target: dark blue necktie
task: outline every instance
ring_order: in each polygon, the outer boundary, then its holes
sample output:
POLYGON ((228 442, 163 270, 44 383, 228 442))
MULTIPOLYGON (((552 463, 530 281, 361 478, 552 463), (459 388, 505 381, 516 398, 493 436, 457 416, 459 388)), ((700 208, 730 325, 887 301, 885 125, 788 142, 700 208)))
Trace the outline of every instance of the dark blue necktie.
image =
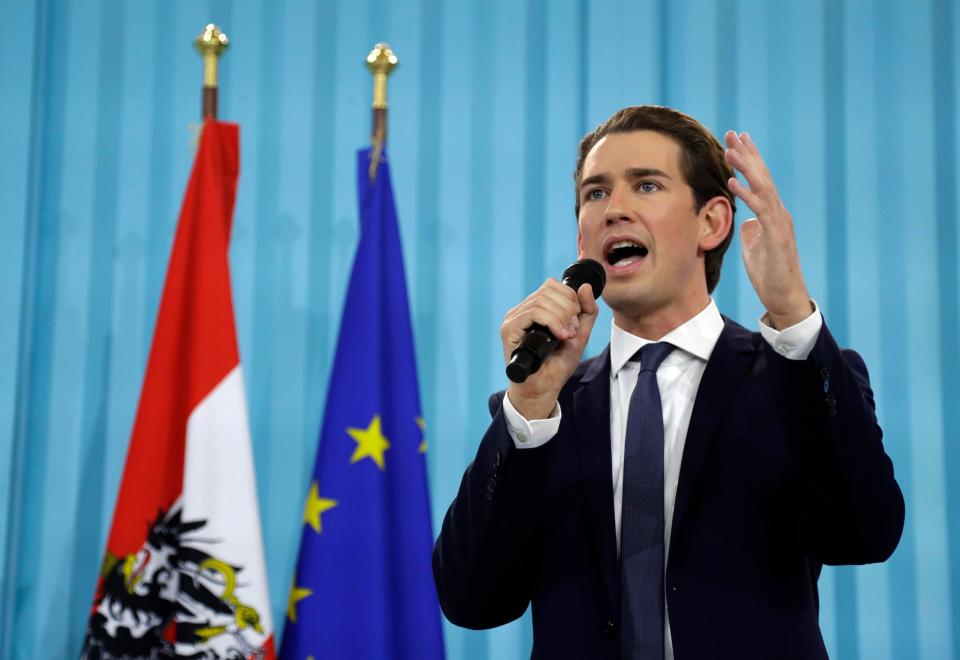
POLYGON ((664 434, 661 399, 656 376, 657 369, 674 347, 667 343, 646 344, 637 353, 641 367, 636 386, 630 399, 624 452, 620 553, 621 577, 621 655, 623 659, 664 660, 664 434))

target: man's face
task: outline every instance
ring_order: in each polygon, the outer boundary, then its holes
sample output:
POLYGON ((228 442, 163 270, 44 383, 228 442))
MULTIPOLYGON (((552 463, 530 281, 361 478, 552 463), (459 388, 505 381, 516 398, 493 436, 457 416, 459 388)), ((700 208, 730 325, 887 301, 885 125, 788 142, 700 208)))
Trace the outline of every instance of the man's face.
POLYGON ((680 171, 681 146, 671 138, 653 131, 643 130, 605 135, 588 153, 581 173, 578 249, 581 258, 589 257, 603 263, 607 278, 603 298, 616 314, 637 320, 660 310, 668 310, 679 315, 694 314, 705 305, 707 298, 703 259, 699 244, 704 211, 696 213, 693 192, 680 171))

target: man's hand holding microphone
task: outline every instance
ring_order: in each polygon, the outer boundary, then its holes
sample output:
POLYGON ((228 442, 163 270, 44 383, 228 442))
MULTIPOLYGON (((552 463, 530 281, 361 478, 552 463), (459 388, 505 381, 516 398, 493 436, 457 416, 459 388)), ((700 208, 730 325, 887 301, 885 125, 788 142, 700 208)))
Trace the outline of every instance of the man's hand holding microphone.
POLYGON ((605 273, 602 266, 594 260, 584 259, 574 263, 564 273, 562 283, 551 277, 523 301, 508 311, 500 330, 508 374, 512 382, 507 394, 513 406, 527 420, 548 418, 554 409, 560 391, 580 363, 599 311, 596 299, 602 291, 605 281, 605 273))

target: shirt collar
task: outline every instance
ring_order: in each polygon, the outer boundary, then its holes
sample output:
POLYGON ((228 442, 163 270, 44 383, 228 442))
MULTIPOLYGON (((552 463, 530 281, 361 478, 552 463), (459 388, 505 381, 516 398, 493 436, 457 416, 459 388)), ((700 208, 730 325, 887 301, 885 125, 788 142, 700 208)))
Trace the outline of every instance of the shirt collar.
POLYGON ((723 330, 724 322, 712 297, 709 304, 699 313, 657 340, 646 339, 632 334, 618 327, 615 322, 611 322, 612 328, 610 348, 611 374, 615 377, 636 352, 646 344, 661 341, 671 343, 676 347, 704 361, 708 360, 723 330))

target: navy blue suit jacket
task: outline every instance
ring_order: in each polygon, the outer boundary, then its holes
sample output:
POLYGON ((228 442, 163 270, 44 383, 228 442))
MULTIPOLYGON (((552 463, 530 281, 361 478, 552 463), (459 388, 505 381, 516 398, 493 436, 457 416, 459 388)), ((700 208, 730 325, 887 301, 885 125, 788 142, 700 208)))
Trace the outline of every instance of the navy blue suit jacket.
MULTIPOLYGON (((760 336, 725 318, 724 329, 706 366, 694 405, 681 464, 665 584, 675 660, 706 658, 826 658, 818 621, 818 578, 823 564, 859 564, 884 561, 897 546, 904 522, 904 502, 882 443, 865 365, 855 352, 839 349, 825 325, 807 361, 791 361, 775 353, 760 336)), ((608 350, 580 365, 559 396, 563 416, 557 435, 538 449, 516 449, 505 424, 500 393, 490 398, 492 421, 448 511, 434 549, 433 568, 442 610, 452 623, 476 629, 498 626, 520 617, 532 602, 534 658, 619 658, 619 573, 614 522, 609 419, 610 365, 608 350)))

